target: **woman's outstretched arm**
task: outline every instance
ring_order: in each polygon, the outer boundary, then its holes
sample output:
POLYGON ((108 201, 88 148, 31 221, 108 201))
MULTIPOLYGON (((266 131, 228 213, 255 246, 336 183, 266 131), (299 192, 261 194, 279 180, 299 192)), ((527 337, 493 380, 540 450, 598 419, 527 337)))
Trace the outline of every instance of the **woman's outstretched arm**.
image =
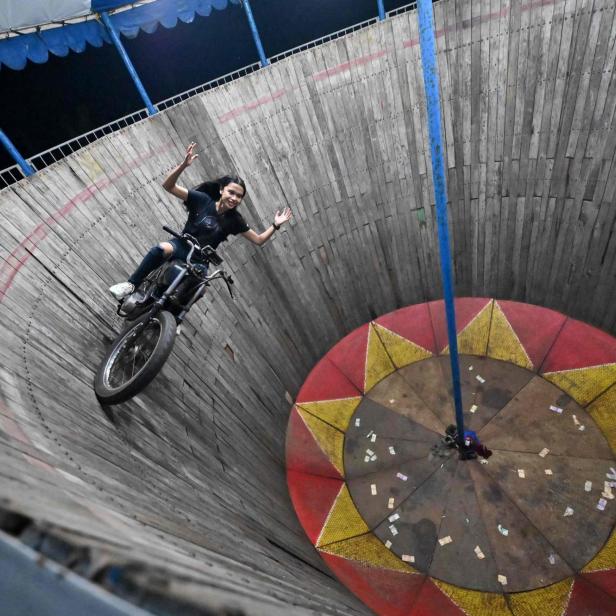
POLYGON ((165 180, 162 185, 165 190, 184 201, 188 198, 188 189, 176 183, 179 177, 186 168, 191 165, 194 160, 198 157, 198 154, 193 154, 196 143, 192 142, 187 148, 185 158, 169 175, 165 180))
POLYGON ((261 233, 257 234, 252 228, 241 234, 244 237, 256 245, 262 245, 270 239, 276 230, 278 228, 289 220, 292 216, 291 208, 286 208, 281 212, 277 211, 274 219, 274 223, 261 233))

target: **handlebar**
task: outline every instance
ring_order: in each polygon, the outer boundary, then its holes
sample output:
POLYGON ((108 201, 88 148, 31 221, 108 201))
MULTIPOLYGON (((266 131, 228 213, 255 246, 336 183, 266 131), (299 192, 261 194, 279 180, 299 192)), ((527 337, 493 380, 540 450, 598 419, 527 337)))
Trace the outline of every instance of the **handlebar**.
POLYGON ((163 230, 176 237, 179 239, 182 239, 182 236, 178 233, 167 226, 165 225, 161 228, 163 228, 163 230))
MULTIPOLYGON (((222 264, 222 259, 211 246, 207 245, 202 248, 194 237, 186 233, 180 234, 167 226, 165 224, 162 229, 177 238, 185 240, 190 244, 191 248, 187 256, 186 261, 187 265, 192 269, 191 256, 196 249, 205 258, 207 262, 216 265, 222 264)), ((222 278, 225 282, 228 290, 232 298, 234 297, 231 286, 234 284, 232 277, 222 270, 216 270, 212 275, 204 277, 207 282, 215 279, 222 278)))
POLYGON ((216 252, 215 249, 208 245, 202 248, 196 238, 186 233, 180 234, 165 225, 162 229, 179 239, 186 240, 191 246, 191 250, 187 258, 187 263, 191 266, 190 258, 192 255, 193 250, 200 252, 207 262, 216 266, 221 264, 223 260, 216 252))

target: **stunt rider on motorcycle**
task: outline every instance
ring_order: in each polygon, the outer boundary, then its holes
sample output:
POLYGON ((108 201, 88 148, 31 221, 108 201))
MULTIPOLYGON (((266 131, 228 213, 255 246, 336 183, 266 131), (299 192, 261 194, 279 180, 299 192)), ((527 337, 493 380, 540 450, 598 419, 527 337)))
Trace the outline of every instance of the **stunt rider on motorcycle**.
MULTIPOLYGON (((199 155, 194 153, 196 143, 189 143, 184 160, 171 172, 162 185, 165 190, 183 201, 188 213, 188 218, 183 232, 195 237, 202 246, 210 245, 214 249, 230 235, 240 235, 255 244, 260 246, 267 242, 281 225, 289 221, 292 215, 289 208, 276 212, 273 223, 262 233, 257 233, 249 227, 237 209, 246 193, 245 182, 239 176, 226 176, 212 182, 206 182, 190 190, 176 183, 180 175, 199 155)), ((127 281, 113 285, 109 290, 116 299, 121 300, 133 293, 147 276, 151 272, 171 258, 185 260, 191 246, 184 240, 175 238, 162 242, 149 250, 139 266, 127 281)))

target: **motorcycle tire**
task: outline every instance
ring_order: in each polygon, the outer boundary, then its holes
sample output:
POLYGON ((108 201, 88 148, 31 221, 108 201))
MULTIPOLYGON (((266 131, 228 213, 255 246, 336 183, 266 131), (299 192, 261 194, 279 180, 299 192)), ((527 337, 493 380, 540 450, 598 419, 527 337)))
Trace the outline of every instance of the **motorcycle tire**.
POLYGON ((97 397, 102 404, 112 405, 127 401, 143 390, 154 378, 162 368, 173 348, 177 327, 175 317, 167 311, 162 311, 153 316, 148 315, 134 322, 116 338, 101 364, 95 376, 94 387, 97 397))

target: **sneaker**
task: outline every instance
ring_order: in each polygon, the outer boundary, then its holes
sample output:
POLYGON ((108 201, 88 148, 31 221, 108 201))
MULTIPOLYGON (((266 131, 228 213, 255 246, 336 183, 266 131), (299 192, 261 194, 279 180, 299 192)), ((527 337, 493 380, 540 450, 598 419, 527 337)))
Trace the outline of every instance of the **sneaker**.
POLYGON ((124 282, 113 285, 109 288, 109 292, 118 300, 122 300, 123 299, 134 292, 135 288, 133 284, 129 282, 124 282))

